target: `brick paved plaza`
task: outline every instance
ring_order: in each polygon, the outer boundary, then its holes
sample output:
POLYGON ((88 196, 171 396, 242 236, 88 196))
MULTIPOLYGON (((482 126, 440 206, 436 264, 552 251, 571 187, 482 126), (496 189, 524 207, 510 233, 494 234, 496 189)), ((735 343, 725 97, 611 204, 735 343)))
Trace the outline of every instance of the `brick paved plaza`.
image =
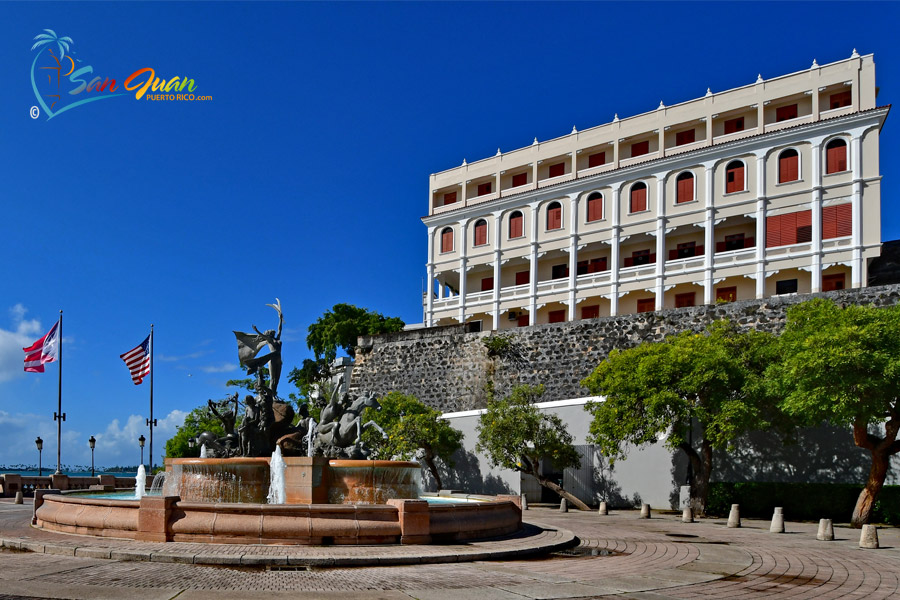
POLYGON ((616 511, 608 516, 535 507, 525 513, 525 520, 544 531, 498 541, 439 546, 298 548, 247 546, 206 546, 198 544, 143 544, 50 533, 28 528, 31 505, 17 506, 5 500, 0 503, 0 535, 6 547, 0 551, 0 598, 176 598, 180 599, 299 598, 513 600, 525 598, 629 598, 653 600, 668 598, 888 598, 900 596, 900 529, 879 529, 881 550, 858 549, 859 531, 836 526, 834 542, 815 541, 816 524, 787 522, 785 535, 768 533, 768 522, 745 520, 742 529, 726 529, 724 519, 711 519, 691 524, 680 523, 680 514, 655 515, 651 520, 638 520, 636 511, 616 511), (542 545, 558 549, 570 539, 571 532, 578 536, 579 547, 541 557, 514 557, 542 545), (353 567, 304 566, 304 555, 338 563, 354 558, 385 565, 353 567), (478 560, 494 552, 506 559, 478 560), (413 560, 426 564, 396 565, 413 560))

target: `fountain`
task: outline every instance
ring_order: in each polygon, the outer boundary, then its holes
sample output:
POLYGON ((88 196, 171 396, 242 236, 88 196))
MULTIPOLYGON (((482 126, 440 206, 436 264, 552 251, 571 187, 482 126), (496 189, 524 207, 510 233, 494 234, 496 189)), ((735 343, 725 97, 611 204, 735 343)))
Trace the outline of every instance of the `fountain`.
POLYGON ((301 406, 298 423, 291 405, 278 399, 277 387, 281 369, 281 335, 283 324, 280 300, 273 307, 279 315, 278 329, 261 332, 254 326, 255 334, 236 332, 240 363, 256 376, 256 394, 245 397, 243 420, 235 428, 240 402, 237 394, 218 402, 209 401, 209 412, 222 422, 225 436, 203 431, 196 440, 201 447, 201 458, 167 458, 161 496, 145 495, 146 473, 140 466, 135 500, 92 498, 75 494, 45 495, 35 503, 35 523, 42 528, 66 532, 154 541, 177 541, 215 543, 328 544, 426 543, 488 537, 512 533, 522 527, 518 496, 494 497, 494 501, 434 506, 419 498, 421 468, 414 462, 369 460, 370 452, 361 441, 363 429, 372 428, 385 434, 374 422, 363 422, 365 408, 381 409, 374 395, 345 393, 343 377, 324 389, 327 400, 317 424, 301 406), (263 379, 261 368, 268 364, 269 381, 263 379), (266 345, 270 353, 256 357, 266 345))
POLYGON ((146 472, 145 468, 142 463, 138 468, 136 475, 135 491, 135 495, 136 499, 140 500, 146 493, 146 472))

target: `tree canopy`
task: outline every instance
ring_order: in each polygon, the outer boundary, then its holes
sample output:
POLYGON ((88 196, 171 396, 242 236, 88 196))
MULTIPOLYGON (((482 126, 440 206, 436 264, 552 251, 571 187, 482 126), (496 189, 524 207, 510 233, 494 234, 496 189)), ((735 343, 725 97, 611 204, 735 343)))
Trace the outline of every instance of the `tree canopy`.
POLYGON ((447 420, 440 418, 441 412, 426 405, 413 396, 392 392, 379 400, 381 410, 366 409, 363 415, 363 421, 373 421, 383 428, 388 437, 384 439, 375 429, 366 429, 363 434, 363 442, 373 450, 373 458, 388 460, 394 458, 410 460, 419 455, 434 478, 439 490, 442 489, 442 482, 436 462, 437 459, 451 469, 454 465, 452 455, 462 447, 463 433, 453 428, 447 420))
POLYGON ((563 470, 580 466, 581 458, 565 425, 557 415, 543 412, 534 405, 545 391, 543 386, 520 385, 514 388, 508 397, 501 399, 489 398, 486 412, 481 415, 477 428, 478 436, 476 450, 486 456, 492 465, 523 472, 536 478, 541 485, 554 491, 582 510, 589 510, 586 504, 563 488, 560 484, 544 476, 540 469, 540 459, 548 459, 552 461, 556 469, 563 470))
POLYGON ((194 409, 186 415, 183 425, 177 427, 175 435, 165 442, 165 456, 169 458, 199 457, 201 448, 196 446, 190 448, 188 440, 196 437, 205 431, 215 433, 218 437, 225 434, 221 421, 210 413, 205 405, 194 409))
POLYGON ((402 320, 396 317, 386 317, 379 313, 348 304, 338 303, 308 327, 307 344, 309 349, 313 351, 317 359, 330 363, 336 358, 338 348, 343 349, 351 358, 355 356, 355 346, 359 336, 394 332, 402 330, 405 324, 402 320))
POLYGON ((776 353, 773 335, 755 331, 740 333, 729 322, 716 322, 701 334, 683 332, 658 343, 647 343, 625 350, 615 350, 581 383, 594 394, 605 396, 605 401, 591 403, 585 407, 593 416, 590 428, 591 440, 611 459, 624 458, 626 443, 638 446, 655 442, 664 436, 666 448, 683 450, 688 456, 696 478, 692 483, 692 499, 697 509, 703 512, 707 500, 714 448, 725 448, 748 430, 769 428, 774 412, 774 402, 769 399, 762 377, 765 368, 776 353), (701 432, 698 452, 689 432, 696 423, 701 432))
POLYGON ((820 425, 823 421, 853 427, 854 444, 869 451, 872 457, 870 474, 853 513, 852 522, 856 527, 868 522, 876 499, 884 483, 891 456, 900 452, 900 442, 897 438, 900 427, 900 305, 887 308, 852 305, 843 308, 826 299, 817 299, 789 308, 785 329, 779 341, 782 360, 772 365, 767 373, 774 393, 781 397, 783 410, 810 425, 820 425))

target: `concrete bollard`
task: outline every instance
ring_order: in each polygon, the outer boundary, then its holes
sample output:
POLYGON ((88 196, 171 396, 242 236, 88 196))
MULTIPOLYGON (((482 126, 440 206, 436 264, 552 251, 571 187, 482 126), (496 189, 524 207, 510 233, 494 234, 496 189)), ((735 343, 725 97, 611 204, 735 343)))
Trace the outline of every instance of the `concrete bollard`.
POLYGON ((522 493, 524 494, 520 494, 521 504, 521 508, 524 512, 524 510, 528 510, 528 503, 526 494, 522 493))
POLYGON ((651 519, 651 509, 650 505, 646 503, 642 503, 641 508, 640 514, 640 518, 645 519, 651 519))
POLYGON ((598 513, 600 515, 608 515, 608 506, 606 501, 601 501, 599 506, 598 513))
POLYGON ((17 504, 23 504, 24 500, 23 493, 22 491, 17 491, 15 497, 14 503, 17 504))
POLYGON ((569 512, 568 511, 567 500, 564 498, 562 498, 560 504, 559 511, 563 513, 569 512))
POLYGON ((769 531, 772 533, 783 533, 785 532, 783 511, 783 507, 775 507, 769 531))
POLYGON ((875 525, 865 524, 862 528, 859 545, 860 548, 875 549, 879 548, 877 529, 875 525))
POLYGON ((820 519, 818 531, 816 537, 817 540, 824 541, 830 541, 834 540, 833 524, 832 519, 820 519))
POLYGON ((694 521, 692 508, 689 506, 685 506, 683 510, 682 519, 682 523, 693 523, 694 521))
POLYGON ((727 527, 732 528, 737 528, 741 527, 739 508, 739 504, 732 504, 730 512, 727 523, 727 527))

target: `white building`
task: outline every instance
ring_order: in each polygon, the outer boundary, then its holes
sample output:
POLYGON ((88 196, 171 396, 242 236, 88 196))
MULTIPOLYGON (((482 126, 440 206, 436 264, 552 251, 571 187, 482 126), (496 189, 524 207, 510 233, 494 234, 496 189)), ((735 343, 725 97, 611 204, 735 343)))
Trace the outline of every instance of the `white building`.
POLYGON ((879 133, 890 107, 877 107, 874 56, 854 53, 850 58, 743 86, 656 110, 550 140, 431 175, 428 217, 428 287, 424 300, 425 326, 470 322, 474 329, 498 329, 774 295, 866 286, 867 262, 880 254, 880 214, 879 133))

